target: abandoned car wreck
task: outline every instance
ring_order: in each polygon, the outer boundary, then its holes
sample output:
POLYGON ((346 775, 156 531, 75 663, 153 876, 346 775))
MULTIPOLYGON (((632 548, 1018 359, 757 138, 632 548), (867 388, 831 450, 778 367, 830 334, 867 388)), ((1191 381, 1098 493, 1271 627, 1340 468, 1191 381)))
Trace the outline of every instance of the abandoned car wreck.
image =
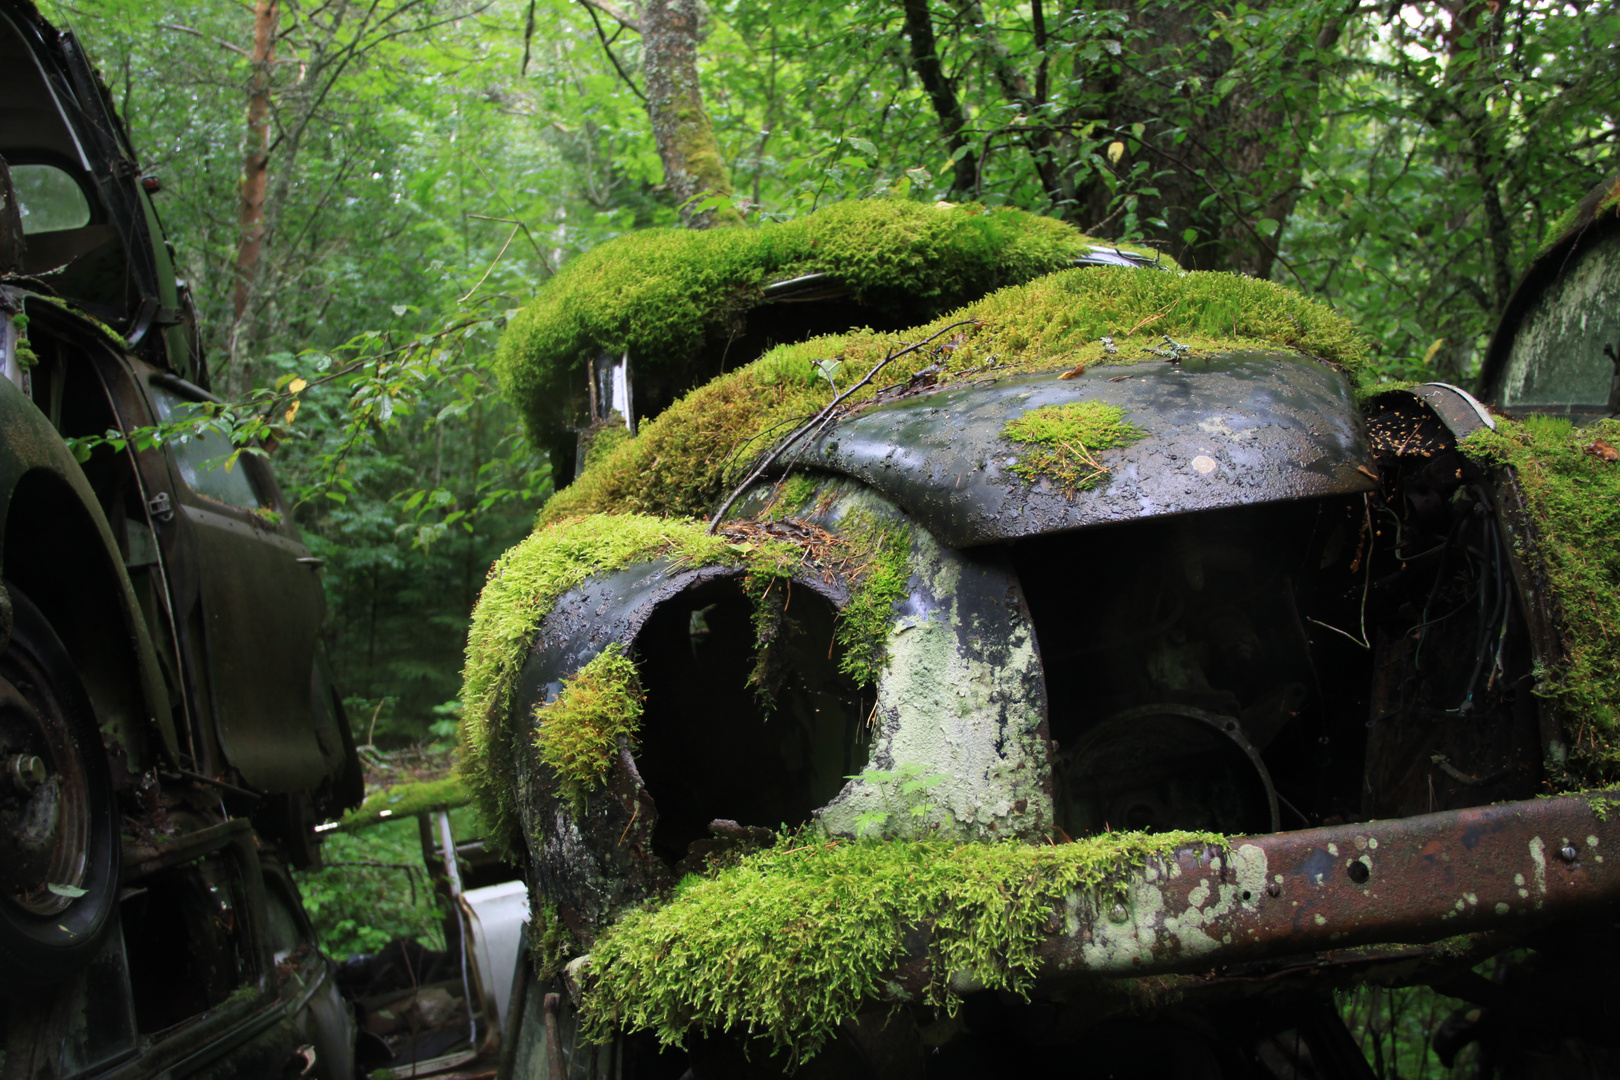
POLYGON ((464 688, 463 770, 487 820, 530 869, 533 964, 518 973, 506 1060, 516 1076, 937 1076, 1072 1065, 1078 1045, 1099 1075, 1370 1075, 1327 995, 1359 981, 1434 985, 1477 1006, 1457 1040, 1485 1039, 1506 1071, 1595 1050, 1593 974, 1612 951, 1606 906, 1620 893, 1620 824, 1601 789, 1614 778, 1617 455, 1611 379, 1619 227, 1610 196, 1589 203, 1523 286, 1517 307, 1541 313, 1529 345, 1500 333, 1486 377, 1518 379, 1513 420, 1451 385, 1362 385, 1363 342, 1331 311, 1272 283, 1156 264, 1013 211, 876 200, 738 234, 639 234, 612 243, 564 270, 511 325, 500 360, 506 389, 574 482, 550 500, 533 535, 495 564, 473 621, 464 688), (1537 977, 1491 983, 1472 967, 1511 949, 1537 977), (1558 290, 1603 307, 1583 337, 1558 290), (1564 333, 1556 366, 1534 350, 1564 333), (1143 1035, 1174 1058, 1142 1059, 1143 1035))
POLYGON ((348 1080, 354 1075, 354 1026, 289 873, 319 857, 312 826, 360 800, 362 775, 340 698, 331 683, 320 637, 325 603, 319 577, 270 469, 252 454, 226 470, 222 438, 94 444, 105 432, 126 435, 215 405, 187 299, 126 132, 76 38, 49 25, 26 0, 0 1, 0 327, 0 949, 0 1076, 6 1080, 293 1075, 348 1080))

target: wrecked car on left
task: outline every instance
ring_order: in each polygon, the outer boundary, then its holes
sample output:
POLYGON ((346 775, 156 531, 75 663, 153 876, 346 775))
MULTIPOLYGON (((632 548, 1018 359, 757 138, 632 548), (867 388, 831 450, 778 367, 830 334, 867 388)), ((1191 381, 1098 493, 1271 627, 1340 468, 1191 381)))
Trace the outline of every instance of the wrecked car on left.
POLYGON ((319 644, 324 601, 318 566, 291 523, 271 470, 249 453, 226 468, 230 448, 220 436, 179 438, 145 448, 117 437, 75 457, 72 443, 180 419, 213 401, 192 312, 150 199, 159 185, 143 174, 104 87, 73 35, 50 26, 26 0, 0 0, 0 490, 0 1078, 352 1076, 352 1024, 287 871, 318 858, 311 826, 359 802, 361 779, 355 748, 319 644))

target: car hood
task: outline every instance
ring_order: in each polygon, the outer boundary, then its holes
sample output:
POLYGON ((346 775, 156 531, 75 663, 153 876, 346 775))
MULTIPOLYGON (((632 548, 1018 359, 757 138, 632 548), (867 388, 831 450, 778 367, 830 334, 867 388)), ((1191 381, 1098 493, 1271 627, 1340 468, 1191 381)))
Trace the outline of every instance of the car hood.
POLYGON ((1222 507, 1373 490, 1376 483, 1372 456, 1351 388, 1339 370, 1290 351, 1224 352, 1177 362, 1092 367, 1072 381, 1049 374, 1010 377, 888 399, 833 424, 790 462, 860 479, 903 508, 947 546, 964 547, 1097 525, 1222 507), (1043 477, 1032 483, 1014 472, 1026 448, 1006 438, 1004 426, 1035 408, 1092 401, 1118 407, 1144 437, 1101 456, 1108 471, 1090 490, 1071 492, 1043 477))

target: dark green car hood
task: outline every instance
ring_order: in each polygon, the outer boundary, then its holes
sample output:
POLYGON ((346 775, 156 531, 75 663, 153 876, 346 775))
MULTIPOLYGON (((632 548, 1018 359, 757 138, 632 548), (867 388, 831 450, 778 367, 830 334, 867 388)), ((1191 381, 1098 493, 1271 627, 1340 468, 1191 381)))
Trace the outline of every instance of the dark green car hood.
POLYGON ((963 547, 1102 524, 1237 505, 1368 491, 1375 486, 1372 457, 1349 383, 1336 369, 1289 351, 1241 351, 1169 363, 1096 366, 1072 381, 1047 374, 1011 377, 883 401, 837 423, 789 459, 791 463, 851 476, 871 486, 905 509, 948 546, 963 547), (1045 478, 1031 483, 1012 471, 1026 448, 1003 437, 1004 425, 1036 407, 1092 401, 1117 406, 1145 436, 1102 457, 1109 471, 1091 490, 1069 493, 1045 478))

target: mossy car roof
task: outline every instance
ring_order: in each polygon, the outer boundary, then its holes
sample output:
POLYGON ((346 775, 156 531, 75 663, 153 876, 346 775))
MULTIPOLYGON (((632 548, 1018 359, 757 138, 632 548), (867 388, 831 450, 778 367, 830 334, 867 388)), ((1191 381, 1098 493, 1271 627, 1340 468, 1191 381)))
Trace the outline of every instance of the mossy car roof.
POLYGON ((1327 307, 1273 283, 1232 274, 1089 267, 1061 271, 998 291, 921 327, 891 334, 863 330, 776 347, 755 362, 695 389, 552 498, 540 513, 542 525, 586 513, 707 514, 759 454, 821 408, 890 353, 933 338, 932 344, 895 358, 871 384, 851 394, 842 408, 854 409, 874 400, 880 390, 924 376, 934 387, 965 385, 975 379, 1044 372, 1080 375, 1091 365, 1166 361, 1165 338, 1187 351, 1172 355, 1188 358, 1241 349, 1289 350, 1355 371, 1367 355, 1365 343, 1347 321, 1327 307))
POLYGON ((751 227, 706 230, 650 229, 620 236, 571 261, 513 320, 501 341, 495 364, 504 392, 523 412, 533 434, 547 431, 547 410, 596 351, 628 352, 642 371, 677 368, 697 358, 708 340, 763 300, 766 284, 811 274, 827 274, 851 291, 858 301, 880 310, 901 303, 908 310, 944 311, 997 289, 1069 266, 1112 242, 1094 240, 1065 223, 1016 209, 873 199, 834 204, 799 219, 751 227))

